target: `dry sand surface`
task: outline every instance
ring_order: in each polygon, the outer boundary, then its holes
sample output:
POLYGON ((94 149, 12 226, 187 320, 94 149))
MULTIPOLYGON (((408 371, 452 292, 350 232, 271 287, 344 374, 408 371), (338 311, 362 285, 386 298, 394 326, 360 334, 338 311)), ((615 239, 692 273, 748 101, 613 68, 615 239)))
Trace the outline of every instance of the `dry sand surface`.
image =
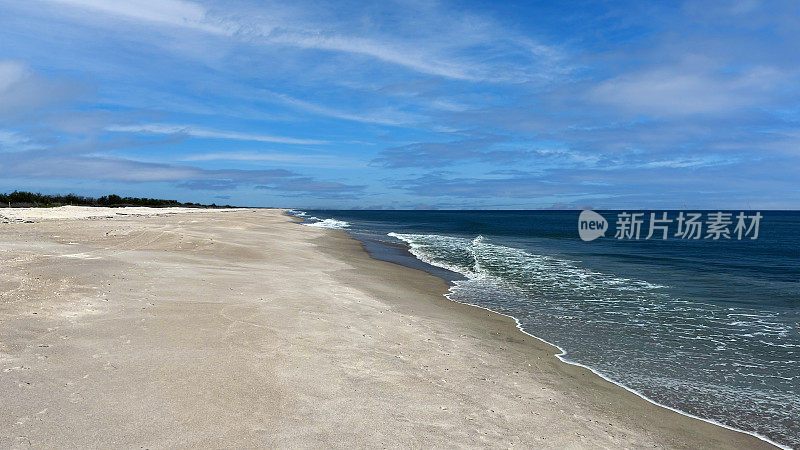
POLYGON ((131 207, 112 208, 108 207, 65 206, 54 208, 0 208, 0 222, 16 222, 73 219, 104 219, 128 216, 162 216, 185 213, 229 212, 237 209, 228 209, 220 208, 216 209, 188 208, 179 207, 169 208, 131 207))
POLYGON ((0 215, 13 220, 0 220, 0 447, 336 447, 623 447, 744 448, 767 447, 765 442, 657 407, 581 368, 558 362, 553 348, 519 332, 509 318, 445 300, 446 283, 426 273, 371 259, 345 232, 299 226, 278 210, 189 211, 137 208, 137 217, 124 210, 78 212, 74 207, 33 211, 0 209, 0 215), (90 216, 100 220, 55 218, 90 216))

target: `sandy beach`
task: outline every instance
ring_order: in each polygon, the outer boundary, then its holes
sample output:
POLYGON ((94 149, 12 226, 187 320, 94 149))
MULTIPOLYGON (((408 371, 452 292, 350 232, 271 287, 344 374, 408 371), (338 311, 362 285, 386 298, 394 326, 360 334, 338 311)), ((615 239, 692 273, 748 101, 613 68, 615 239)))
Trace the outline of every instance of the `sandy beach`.
POLYGON ((764 441, 658 407, 580 367, 564 364, 554 356, 559 350, 520 332, 511 318, 446 300, 447 283, 424 272, 370 258, 359 243, 342 231, 300 226, 280 210, 120 209, 69 208, 0 210, 0 447, 390 447, 711 448, 774 448, 764 441))

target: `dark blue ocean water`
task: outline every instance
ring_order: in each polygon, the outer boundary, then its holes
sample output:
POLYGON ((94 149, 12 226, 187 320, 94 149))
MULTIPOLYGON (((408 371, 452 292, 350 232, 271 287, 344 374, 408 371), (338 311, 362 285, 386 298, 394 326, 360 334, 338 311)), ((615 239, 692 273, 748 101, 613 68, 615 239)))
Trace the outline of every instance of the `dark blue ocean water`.
MULTIPOLYGON (((665 241, 660 233, 647 241, 648 211, 639 241, 614 239, 618 211, 600 211, 611 227, 606 237, 587 243, 578 238, 578 211, 306 211, 298 214, 310 225, 345 229, 363 242, 376 257, 428 270, 451 281, 451 300, 482 306, 515 317, 525 331, 563 348, 565 360, 582 364, 654 401, 687 413, 766 437, 784 445, 800 448, 800 233, 800 212, 762 211, 758 239, 737 239, 734 231, 736 211, 732 211, 731 239, 707 239, 687 240, 674 237, 677 228, 674 222, 665 241)), ((669 211, 667 217, 675 219, 679 211, 669 211)))

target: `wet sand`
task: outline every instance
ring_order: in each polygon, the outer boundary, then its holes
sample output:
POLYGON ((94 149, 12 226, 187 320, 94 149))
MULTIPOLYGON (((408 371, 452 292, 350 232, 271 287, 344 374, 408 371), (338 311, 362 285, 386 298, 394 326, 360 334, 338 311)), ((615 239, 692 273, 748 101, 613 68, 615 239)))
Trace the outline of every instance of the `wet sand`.
POLYGON ((299 226, 279 210, 187 211, 169 215, 145 209, 136 216, 115 214, 87 219, 16 210, 14 218, 0 223, 0 447, 120 446, 125 447, 318 447, 477 446, 573 447, 766 448, 766 442, 658 407, 580 367, 559 362, 555 348, 520 332, 509 318, 444 299, 447 283, 424 272, 369 258, 359 243, 343 232, 299 226))

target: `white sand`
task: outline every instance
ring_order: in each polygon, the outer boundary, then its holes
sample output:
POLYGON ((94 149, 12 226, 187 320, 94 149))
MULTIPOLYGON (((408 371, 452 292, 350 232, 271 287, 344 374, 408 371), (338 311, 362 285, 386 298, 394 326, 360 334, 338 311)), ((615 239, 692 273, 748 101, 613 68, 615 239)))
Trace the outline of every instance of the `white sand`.
POLYGON ((120 216, 161 216, 174 214, 236 211, 236 208, 220 208, 216 209, 172 207, 168 208, 134 207, 122 207, 118 208, 77 206, 65 206, 50 208, 0 208, 0 220, 11 221, 36 221, 51 220, 112 218, 120 216))

